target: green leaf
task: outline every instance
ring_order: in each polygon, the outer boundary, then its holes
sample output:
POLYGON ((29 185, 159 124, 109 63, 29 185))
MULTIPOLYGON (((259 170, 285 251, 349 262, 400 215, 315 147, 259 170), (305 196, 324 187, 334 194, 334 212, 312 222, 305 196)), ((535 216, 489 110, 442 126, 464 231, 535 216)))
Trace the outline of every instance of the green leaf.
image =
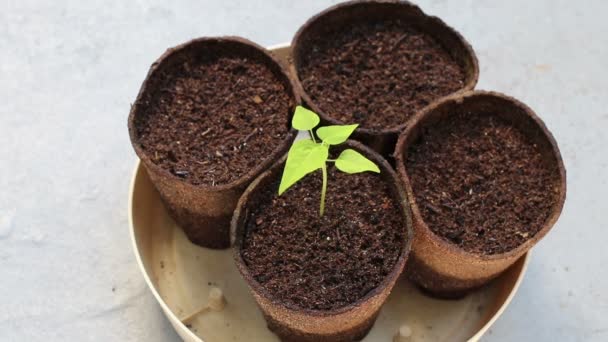
POLYGON ((380 173, 380 170, 376 164, 358 152, 354 150, 350 149, 345 149, 336 160, 335 163, 336 167, 343 172, 351 174, 369 171, 380 173))
POLYGON ((316 132, 317 136, 323 140, 326 144, 335 145, 345 142, 358 126, 358 124, 351 125, 339 125, 327 126, 318 128, 316 132))
POLYGON ((294 113, 292 121, 292 127, 298 130, 311 130, 319 124, 320 120, 319 116, 315 113, 301 106, 297 106, 294 113))
POLYGON ((295 142, 289 150, 287 159, 279 188, 279 196, 294 184, 308 174, 324 166, 328 157, 328 147, 321 144, 314 143, 311 139, 303 139, 295 142))

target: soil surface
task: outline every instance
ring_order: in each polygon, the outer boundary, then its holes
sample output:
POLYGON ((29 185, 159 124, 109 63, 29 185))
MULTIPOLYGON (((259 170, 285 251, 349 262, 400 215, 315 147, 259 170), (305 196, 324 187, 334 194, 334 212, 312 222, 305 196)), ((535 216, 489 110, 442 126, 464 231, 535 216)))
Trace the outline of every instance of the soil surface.
POLYGON ((463 70, 444 48, 432 38, 401 21, 396 21, 360 23, 325 34, 313 41, 303 57, 298 71, 304 88, 321 110, 331 117, 343 123, 357 123, 366 128, 386 129, 401 125, 417 111, 437 99, 460 89, 464 86, 465 75, 463 70))
POLYGON ((378 286, 383 279, 392 271, 401 252, 405 237, 405 220, 386 183, 382 180, 380 175, 369 172, 351 175, 340 172, 332 165, 328 170, 328 187, 324 217, 319 217, 320 194, 322 185, 321 170, 309 175, 279 197, 277 193, 280 175, 277 179, 259 193, 257 200, 258 205, 249 216, 247 230, 241 252, 244 260, 254 278, 277 298, 290 307, 323 310, 339 308, 356 301, 378 286))
POLYGON ((161 73, 150 80, 159 91, 143 101, 147 105, 135 123, 136 133, 143 149, 156 164, 193 184, 215 185, 229 183, 239 178, 255 167, 278 147, 288 134, 290 111, 295 101, 278 77, 263 63, 254 59, 237 56, 225 55, 221 57, 204 56, 195 60, 187 60, 161 73))
POLYGON ((418 206, 425 221, 433 232, 469 252, 490 255, 510 251, 535 235, 541 228, 548 217, 557 198, 558 171, 555 161, 542 156, 540 148, 518 129, 508 122, 495 116, 472 114, 454 114, 436 124, 425 132, 409 149, 406 164, 418 206))

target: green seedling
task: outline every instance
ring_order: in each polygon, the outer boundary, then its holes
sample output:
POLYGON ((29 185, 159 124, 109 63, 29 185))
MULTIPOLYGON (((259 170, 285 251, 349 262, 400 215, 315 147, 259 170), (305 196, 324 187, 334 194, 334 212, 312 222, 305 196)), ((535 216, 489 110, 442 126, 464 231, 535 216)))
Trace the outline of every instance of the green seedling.
POLYGON ((378 166, 358 152, 352 149, 344 149, 337 159, 329 159, 329 146, 343 144, 359 125, 336 125, 320 127, 316 130, 316 135, 321 141, 317 141, 313 130, 320 122, 319 115, 301 106, 297 106, 292 121, 292 127, 296 129, 309 132, 310 137, 296 141, 289 150, 280 185, 278 194, 281 195, 294 184, 308 174, 320 169, 322 173, 322 187, 320 205, 320 216, 323 216, 325 207, 325 198, 327 187, 327 162, 333 162, 338 170, 349 174, 353 174, 368 171, 380 173, 378 166))

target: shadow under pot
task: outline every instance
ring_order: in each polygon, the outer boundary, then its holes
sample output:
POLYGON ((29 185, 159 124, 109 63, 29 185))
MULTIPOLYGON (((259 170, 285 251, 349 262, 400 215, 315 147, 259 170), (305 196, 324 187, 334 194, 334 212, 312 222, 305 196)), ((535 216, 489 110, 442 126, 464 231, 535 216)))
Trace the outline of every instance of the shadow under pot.
POLYGON ((461 91, 473 89, 477 82, 479 72, 477 59, 471 47, 460 34, 436 17, 427 15, 416 6, 406 1, 351 1, 334 6, 309 19, 298 31, 292 42, 293 56, 292 72, 302 90, 302 99, 309 108, 320 115, 325 124, 361 124, 353 136, 386 157, 392 154, 398 136, 408 121, 414 114, 439 98, 461 91))
POLYGON ((356 150, 378 165, 381 173, 366 172, 355 174, 346 174, 338 171, 333 164, 328 164, 328 186, 324 216, 319 216, 319 203, 322 184, 321 171, 314 171, 278 197, 279 184, 286 158, 256 179, 240 199, 232 221, 233 245, 236 264, 267 321, 268 327, 284 341, 350 341, 362 339, 371 328, 380 310, 404 268, 411 244, 413 231, 406 196, 394 171, 382 157, 358 142, 349 141, 329 153, 335 157, 346 147, 356 150))
POLYGON ((234 37, 196 39, 168 50, 151 67, 129 115, 128 126, 132 144, 160 195, 170 215, 193 243, 209 248, 228 248, 230 241, 229 226, 234 209, 241 194, 254 179, 287 151, 296 134, 289 126, 291 114, 300 101, 293 84, 284 67, 265 49, 245 39, 234 37))
POLYGON ((408 277, 432 295, 447 298, 458 298, 496 277, 536 244, 552 227, 560 215, 566 197, 566 172, 556 142, 541 120, 523 103, 499 93, 476 91, 447 98, 431 106, 417 115, 399 138, 395 154, 397 169, 411 201, 415 237, 408 265, 408 277))

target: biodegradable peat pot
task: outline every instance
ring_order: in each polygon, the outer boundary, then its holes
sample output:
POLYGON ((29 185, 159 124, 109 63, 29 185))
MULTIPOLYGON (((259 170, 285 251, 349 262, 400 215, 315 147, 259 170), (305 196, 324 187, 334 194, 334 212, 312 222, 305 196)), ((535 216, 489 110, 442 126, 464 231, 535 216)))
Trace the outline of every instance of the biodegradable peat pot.
POLYGON ((417 114, 399 138, 395 154, 398 172, 405 186, 412 210, 415 234, 412 252, 408 265, 408 276, 429 293, 442 297, 459 297, 493 279, 536 244, 552 227, 560 215, 566 197, 566 172, 556 142, 541 120, 523 103, 500 93, 477 91, 448 97, 417 114))
POLYGON ((248 284, 271 329, 284 341, 350 341, 362 339, 371 328, 382 306, 403 270, 410 248, 413 233, 407 199, 396 174, 381 156, 358 142, 350 141, 335 147, 331 154, 335 156, 346 147, 355 149, 377 164, 381 170, 380 174, 367 172, 351 175, 338 172, 332 164, 328 169, 329 177, 326 210, 322 218, 318 216, 321 181, 320 171, 307 176, 279 197, 277 192, 284 165, 285 158, 255 180, 240 199, 231 226, 235 260, 240 273, 248 284))
POLYGON ((354 137, 387 157, 393 152, 397 138, 409 119, 418 111, 439 98, 460 91, 473 89, 477 82, 479 71, 477 59, 471 47, 460 34, 436 17, 427 15, 415 5, 405 1, 352 1, 333 6, 311 18, 299 30, 292 41, 293 55, 292 71, 301 90, 304 103, 320 116, 325 123, 338 124, 360 123, 354 137))
POLYGON ((149 174, 171 216, 183 229, 192 242, 205 247, 225 248, 229 246, 229 230, 230 220, 239 197, 252 180, 287 151, 296 134, 289 126, 291 114, 300 101, 293 82, 283 66, 265 49, 247 40, 236 37, 196 39, 168 50, 152 66, 131 109, 128 124, 131 141, 136 152, 149 174))

